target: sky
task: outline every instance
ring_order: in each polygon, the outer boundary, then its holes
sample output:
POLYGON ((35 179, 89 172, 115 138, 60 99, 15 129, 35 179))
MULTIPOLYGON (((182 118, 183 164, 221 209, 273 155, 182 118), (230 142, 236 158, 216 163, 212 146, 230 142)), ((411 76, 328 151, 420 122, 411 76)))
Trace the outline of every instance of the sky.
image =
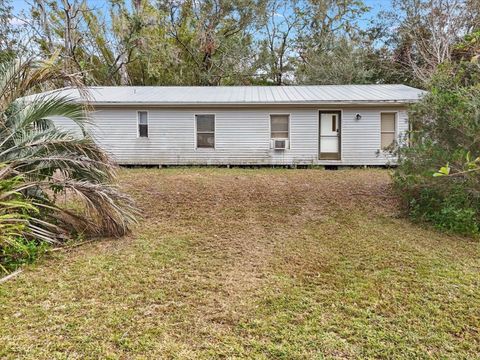
MULTIPOLYGON (((387 9, 390 7, 391 0, 364 0, 367 6, 372 7, 372 15, 376 15, 379 11, 387 9)), ((10 0, 14 8, 15 13, 17 14, 24 10, 28 8, 28 2, 30 1, 24 0, 10 0)), ((108 1, 105 0, 88 0, 89 4, 101 7, 108 1)))
MULTIPOLYGON (((14 14, 16 15, 29 8, 29 3, 33 2, 30 0, 10 0, 11 5, 12 5, 14 10, 14 14)), ((88 3, 95 6, 96 7, 101 7, 107 3, 107 0, 87 0, 88 3)))
POLYGON ((391 8, 391 0, 364 0, 365 4, 371 8, 371 12, 375 14, 382 10, 387 10, 391 8))
MULTIPOLYGON (((391 8, 391 0, 364 0, 365 5, 369 7, 370 11, 363 16, 363 19, 359 19, 358 23, 360 27, 366 29, 371 25, 371 20, 375 19, 381 11, 387 10, 391 8)), ((23 23, 22 19, 28 18, 28 14, 25 14, 29 8, 29 4, 33 0, 9 0, 14 9, 13 13, 17 18, 12 19, 12 25, 20 25, 23 23)), ((108 0, 87 0, 88 3, 94 8, 101 10, 107 10, 108 0)), ((133 0, 127 0, 131 2, 133 0)))
POLYGON ((365 28, 368 24, 368 20, 374 18, 378 15, 379 12, 390 9, 391 7, 391 0, 364 0, 364 2, 367 6, 371 8, 370 12, 367 14, 367 18, 362 22, 360 24, 365 26, 365 28))

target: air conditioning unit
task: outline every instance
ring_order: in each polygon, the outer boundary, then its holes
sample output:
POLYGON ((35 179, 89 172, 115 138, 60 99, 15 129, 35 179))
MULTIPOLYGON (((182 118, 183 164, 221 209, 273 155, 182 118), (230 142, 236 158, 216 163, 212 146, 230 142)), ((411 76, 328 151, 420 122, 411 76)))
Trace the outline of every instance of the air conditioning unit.
POLYGON ((272 145, 273 149, 278 150, 284 150, 288 148, 288 139, 273 139, 272 141, 272 145))

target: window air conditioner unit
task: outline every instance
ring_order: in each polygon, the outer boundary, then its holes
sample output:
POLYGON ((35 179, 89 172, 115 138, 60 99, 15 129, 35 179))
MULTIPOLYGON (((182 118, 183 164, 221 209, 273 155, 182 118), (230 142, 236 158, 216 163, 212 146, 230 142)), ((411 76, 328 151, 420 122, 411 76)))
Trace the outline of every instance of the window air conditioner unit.
POLYGON ((276 150, 284 150, 288 148, 288 139, 273 139, 273 148, 276 150))

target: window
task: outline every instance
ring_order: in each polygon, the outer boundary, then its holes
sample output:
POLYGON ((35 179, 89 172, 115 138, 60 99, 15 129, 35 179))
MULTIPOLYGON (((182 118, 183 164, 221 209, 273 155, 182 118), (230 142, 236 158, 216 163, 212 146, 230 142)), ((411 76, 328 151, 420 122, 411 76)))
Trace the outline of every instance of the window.
POLYGON ((148 137, 148 113, 145 111, 139 111, 137 115, 138 117, 138 136, 141 137, 148 137))
POLYGON ((197 148, 215 148, 215 115, 195 115, 196 121, 197 148))
POLYGON ((271 137, 272 139, 283 138, 289 138, 289 115, 270 115, 271 127, 271 137))
POLYGON ((395 129, 396 113, 381 113, 381 148, 385 148, 391 146, 395 140, 396 135, 395 133, 395 129))
POLYGON ((332 115, 331 120, 332 118, 332 132, 334 132, 338 131, 337 122, 337 115, 332 115))

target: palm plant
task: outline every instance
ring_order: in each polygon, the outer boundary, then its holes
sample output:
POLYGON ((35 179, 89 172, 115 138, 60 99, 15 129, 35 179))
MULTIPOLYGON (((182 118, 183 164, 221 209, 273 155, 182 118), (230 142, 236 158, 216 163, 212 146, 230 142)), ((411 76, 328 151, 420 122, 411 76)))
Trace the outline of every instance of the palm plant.
POLYGON ((0 248, 3 240, 7 239, 6 231, 12 223, 23 225, 15 228, 14 235, 34 238, 38 240, 51 242, 62 241, 73 231, 88 231, 98 235, 122 236, 135 220, 136 210, 130 198, 120 192, 114 184, 115 176, 115 166, 107 154, 94 143, 87 130, 88 113, 85 107, 67 98, 58 96, 51 92, 44 96, 31 94, 47 89, 60 80, 75 82, 75 77, 63 75, 54 62, 40 62, 33 60, 18 60, 0 65, 0 165, 0 183, 9 184, 8 189, 0 186, 0 248), (68 118, 78 126, 80 134, 58 128, 53 121, 55 117, 68 118), (75 211, 71 209, 72 202, 76 207, 75 211), (19 202, 19 194, 25 203, 19 202))
MULTIPOLYGON (((35 239, 43 238, 49 241, 54 235, 45 229, 42 231, 34 225, 34 219, 30 216, 39 213, 38 208, 33 205, 30 200, 23 197, 21 193, 16 189, 20 189, 24 183, 24 179, 20 176, 4 178, 7 168, 4 164, 0 164, 0 269, 7 273, 9 269, 15 268, 23 260, 31 258, 31 252, 32 248, 28 246, 33 240, 29 239, 33 233, 35 239)), ((48 227, 53 226, 51 223, 48 227)))

